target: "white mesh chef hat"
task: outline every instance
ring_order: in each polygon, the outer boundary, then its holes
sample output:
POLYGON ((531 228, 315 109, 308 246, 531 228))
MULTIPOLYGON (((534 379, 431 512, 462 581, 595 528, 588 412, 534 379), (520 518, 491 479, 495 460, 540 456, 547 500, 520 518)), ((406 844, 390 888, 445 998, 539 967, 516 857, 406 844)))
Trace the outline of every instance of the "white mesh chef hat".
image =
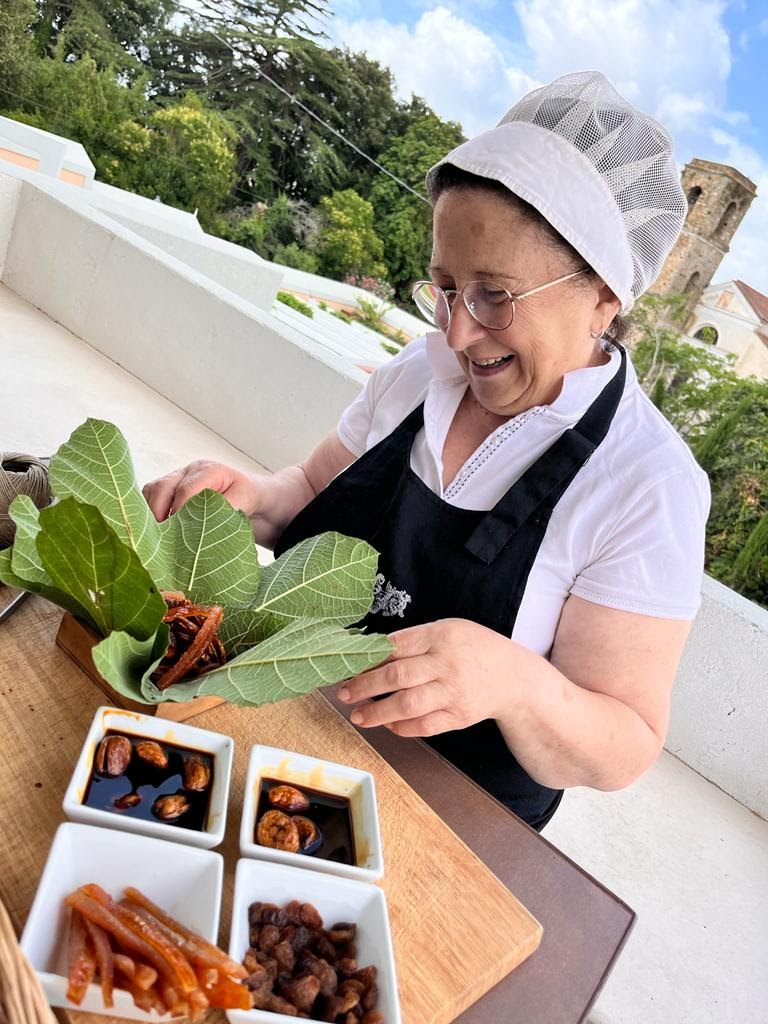
POLYGON ((494 128, 460 145, 427 172, 427 188, 433 199, 437 167, 447 163, 474 174, 500 182, 539 211, 605 281, 621 301, 624 313, 655 280, 683 225, 687 208, 669 134, 655 119, 629 105, 601 72, 589 71, 565 75, 521 98, 494 128))

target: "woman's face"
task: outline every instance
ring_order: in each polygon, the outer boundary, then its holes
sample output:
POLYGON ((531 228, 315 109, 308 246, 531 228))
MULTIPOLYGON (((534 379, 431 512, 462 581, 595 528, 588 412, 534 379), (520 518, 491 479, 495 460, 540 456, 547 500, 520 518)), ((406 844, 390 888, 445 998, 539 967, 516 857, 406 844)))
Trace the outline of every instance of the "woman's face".
MULTIPOLYGON (((587 276, 567 281, 516 303, 514 320, 505 330, 491 330, 481 325, 469 313, 462 300, 456 297, 445 336, 449 347, 455 352, 476 398, 489 411, 508 418, 534 406, 552 403, 559 393, 564 373, 603 361, 598 343, 589 333, 605 328, 619 308, 619 302, 600 280, 590 285, 587 276), (505 361, 490 367, 481 364, 505 356, 505 361)), ((461 289, 472 280, 496 281, 514 295, 521 294, 575 271, 566 254, 544 240, 540 229, 526 221, 505 198, 479 189, 449 189, 440 196, 434 209, 434 241, 431 271, 434 282, 445 289, 461 289)))

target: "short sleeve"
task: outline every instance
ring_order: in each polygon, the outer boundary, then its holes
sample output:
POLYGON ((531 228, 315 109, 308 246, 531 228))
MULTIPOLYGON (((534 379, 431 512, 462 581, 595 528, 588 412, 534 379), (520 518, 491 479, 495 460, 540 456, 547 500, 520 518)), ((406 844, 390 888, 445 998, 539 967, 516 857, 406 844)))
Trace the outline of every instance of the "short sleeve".
POLYGON ((358 458, 368 449, 371 433, 388 434, 400 421, 422 398, 431 374, 425 351, 426 336, 410 342, 390 360, 378 367, 369 377, 363 389, 342 414, 336 428, 338 437, 344 446, 358 458))
POLYGON ((694 618, 699 607, 704 558, 706 520, 709 512, 710 492, 707 477, 694 463, 689 467, 655 482, 634 500, 629 508, 617 520, 594 561, 577 576, 570 593, 585 600, 619 609, 662 618, 689 620, 694 618))
POLYGON ((368 379, 363 389, 352 403, 344 411, 337 425, 337 435, 344 446, 354 455, 359 458, 366 450, 368 437, 370 430, 376 405, 375 388, 375 372, 368 379))

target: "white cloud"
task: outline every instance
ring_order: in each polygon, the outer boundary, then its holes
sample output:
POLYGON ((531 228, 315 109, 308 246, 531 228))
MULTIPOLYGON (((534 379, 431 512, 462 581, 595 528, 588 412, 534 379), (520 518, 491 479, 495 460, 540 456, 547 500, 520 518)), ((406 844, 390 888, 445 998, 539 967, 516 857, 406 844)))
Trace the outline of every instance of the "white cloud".
POLYGON ((466 134, 472 135, 490 128, 515 101, 540 83, 520 69, 507 67, 498 46, 488 34, 442 6, 423 13, 411 31, 405 24, 395 25, 382 19, 352 21, 338 17, 331 26, 335 39, 355 50, 363 50, 372 58, 391 68, 395 77, 398 94, 406 100, 414 93, 423 97, 442 118, 460 121, 466 134))
MULTIPOLYGON (((729 164, 751 177, 758 187, 758 196, 734 238, 733 247, 715 277, 740 277, 768 293, 768 162, 738 138, 736 131, 750 132, 748 115, 727 108, 727 83, 732 64, 731 42, 723 23, 726 0, 516 0, 514 6, 522 31, 522 43, 488 34, 472 23, 472 3, 464 0, 457 14, 449 0, 424 12, 412 28, 376 17, 359 18, 353 11, 353 3, 377 14, 387 8, 377 0, 346 0, 348 17, 334 19, 330 27, 338 42, 363 51, 392 69, 400 96, 408 99, 412 92, 424 97, 442 118, 459 120, 468 136, 491 127, 514 102, 537 85, 574 70, 595 69, 603 71, 629 101, 657 116, 674 136, 681 161, 697 156, 729 164)), ((500 22, 500 31, 513 35, 506 20, 500 22)), ((767 18, 757 31, 768 36, 767 18)))
POLYGON ((604 72, 628 100, 659 116, 665 111, 676 118, 683 113, 685 118, 667 126, 674 132, 682 127, 690 128, 721 112, 725 104, 725 84, 731 68, 730 41, 721 20, 726 4, 717 0, 541 0, 519 0, 515 5, 528 45, 534 57, 534 74, 545 81, 571 70, 596 68, 604 72))

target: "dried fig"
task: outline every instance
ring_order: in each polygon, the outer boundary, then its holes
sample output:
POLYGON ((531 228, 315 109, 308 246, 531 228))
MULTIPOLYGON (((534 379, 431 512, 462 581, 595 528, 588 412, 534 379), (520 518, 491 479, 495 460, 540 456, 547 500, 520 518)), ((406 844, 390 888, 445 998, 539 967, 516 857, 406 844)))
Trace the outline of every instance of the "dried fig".
MULTIPOLYGON (((301 849, 298 830, 292 818, 277 810, 270 810, 265 813, 259 821, 256 830, 256 842, 260 845, 291 852, 297 852, 301 849)), ((262 911, 262 921, 265 915, 262 911)))
POLYGON ((160 769, 166 768, 168 764, 168 755, 158 743, 153 741, 142 741, 137 743, 135 748, 137 756, 143 761, 153 767, 160 769))
POLYGON ((322 843, 322 834, 316 824, 306 817, 302 815, 294 815, 293 820, 298 830, 301 852, 307 855, 313 854, 318 850, 322 843))
POLYGON ((189 790, 196 791, 203 791, 209 786, 211 774, 209 765, 200 758, 193 755, 184 758, 183 767, 184 787, 189 790))
POLYGON ((268 793, 268 799, 272 806, 282 811, 292 813, 306 811, 309 807, 309 800, 301 791, 290 785, 280 785, 270 789, 268 793))
POLYGON ((186 797, 182 794, 175 794, 158 797, 152 805, 152 811, 154 815, 164 821, 176 820, 190 809, 190 805, 186 797))
POLYGON ((95 759, 96 771, 100 774, 115 777, 122 775, 126 770, 131 760, 132 754, 131 742, 124 736, 115 735, 105 737, 98 746, 95 759))

